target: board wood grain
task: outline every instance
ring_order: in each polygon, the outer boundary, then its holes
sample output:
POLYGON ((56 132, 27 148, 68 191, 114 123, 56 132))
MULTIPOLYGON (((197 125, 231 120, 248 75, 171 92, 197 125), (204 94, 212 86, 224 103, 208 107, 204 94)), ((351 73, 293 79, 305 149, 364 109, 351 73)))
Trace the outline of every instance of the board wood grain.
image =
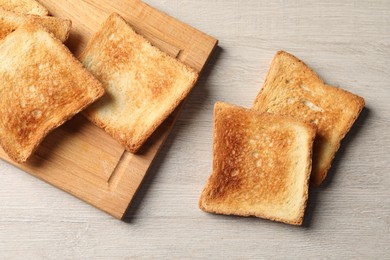
MULTIPOLYGON (((143 146, 137 154, 129 153, 107 134, 81 116, 77 116, 49 135, 40 146, 37 151, 27 163, 23 164, 14 163, 0 148, 0 157, 29 173, 79 198, 121 220, 125 213, 153 160, 169 133, 181 109, 180 105, 172 114, 155 132, 143 146)), ((41 2, 49 11, 51 15, 72 20, 73 26, 67 45, 75 55, 79 55, 94 32, 98 30, 101 24, 112 12, 116 12, 123 16, 135 29, 139 33, 143 35, 156 46, 186 64, 190 66, 200 73, 217 44, 217 40, 163 13, 140 1, 126 0, 111 1, 91 0, 72 0, 60 1, 42 0, 41 2)))
POLYGON ((389 259, 390 253, 390 75, 389 71, 390 63, 390 0, 362 1, 318 0, 280 1, 256 0, 236 1, 217 0, 211 1, 187 0, 143 0, 150 5, 218 38, 220 43, 190 96, 168 139, 158 154, 135 197, 127 214, 130 223, 124 223, 74 198, 7 163, 0 160, 0 259, 303 259, 389 259), (272 59, 278 49, 283 49, 297 56, 317 72, 326 83, 344 88, 365 98, 366 107, 342 144, 324 186, 310 189, 304 227, 295 227, 260 219, 207 214, 199 209, 197 203, 212 166, 213 104, 219 100, 250 107, 264 81, 272 59))

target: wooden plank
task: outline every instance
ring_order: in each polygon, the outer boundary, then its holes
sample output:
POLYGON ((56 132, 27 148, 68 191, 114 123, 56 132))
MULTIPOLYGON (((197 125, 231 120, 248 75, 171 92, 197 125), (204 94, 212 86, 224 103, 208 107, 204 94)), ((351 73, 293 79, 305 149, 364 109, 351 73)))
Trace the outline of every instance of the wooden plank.
POLYGON ((309 0, 289 1, 251 0, 244 1, 144 0, 149 4, 219 37, 223 45, 210 60, 216 65, 207 66, 198 85, 194 90, 172 132, 140 188, 128 215, 130 223, 125 225, 71 197, 43 184, 0 160, 0 177, 2 185, 0 192, 0 259, 290 259, 389 259, 390 253, 390 76, 390 0, 366 1, 313 1, 309 0), (300 58, 313 68, 327 83, 339 86, 365 98, 367 107, 343 142, 332 166, 332 172, 326 186, 310 189, 304 227, 294 227, 256 218, 246 218, 208 214, 198 209, 197 203, 212 166, 213 104, 217 99, 250 108, 264 80, 274 54, 278 49, 285 49, 300 58))
MULTIPOLYGON (((130 203, 161 146, 167 137, 181 109, 180 105, 176 110, 156 131, 149 139, 137 154, 126 153, 123 148, 106 133, 89 122, 81 116, 76 117, 52 133, 45 140, 31 160, 24 164, 17 164, 11 161, 1 148, 0 157, 33 175, 75 196, 108 213, 117 218, 121 219, 130 203)), ((73 26, 70 37, 66 43, 76 56, 81 52, 91 36, 99 28, 101 23, 114 11, 122 15, 135 29, 159 48, 200 72, 217 44, 217 40, 139 1, 121 0, 116 1, 84 0, 67 0, 61 1, 41 0, 42 4, 49 9, 51 15, 71 19, 73 26)))

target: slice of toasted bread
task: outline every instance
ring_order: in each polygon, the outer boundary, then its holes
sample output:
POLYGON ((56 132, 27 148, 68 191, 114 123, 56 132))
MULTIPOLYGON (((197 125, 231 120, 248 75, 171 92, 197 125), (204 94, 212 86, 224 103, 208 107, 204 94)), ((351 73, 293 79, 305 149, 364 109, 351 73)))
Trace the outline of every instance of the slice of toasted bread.
POLYGON ((279 51, 274 58, 265 81, 254 103, 253 108, 259 111, 291 116, 301 120, 316 124, 318 129, 316 139, 314 144, 313 161, 313 170, 311 180, 315 185, 320 185, 325 178, 335 155, 340 146, 340 142, 349 130, 365 105, 364 99, 347 91, 327 85, 319 78, 317 74, 301 61, 292 55, 283 51, 279 51))
POLYGON ((7 11, 11 11, 21 13, 28 14, 45 16, 49 13, 47 9, 35 0, 0 0, 0 8, 1 8, 7 11))
POLYGON ((69 20, 53 17, 46 16, 28 15, 8 11, 0 10, 0 40, 7 36, 10 33, 14 31, 21 25, 27 22, 35 22, 39 24, 53 34, 59 39, 63 42, 67 39, 71 28, 71 20, 69 20))
POLYGON ((201 209, 208 212, 220 214, 247 216, 255 216, 291 224, 298 225, 302 223, 308 195, 308 184, 311 168, 311 153, 316 130, 313 125, 301 122, 295 119, 266 113, 262 113, 220 102, 216 102, 214 111, 213 171, 202 193, 199 203, 201 209))
POLYGON ((124 19, 114 12, 104 23, 99 31, 93 36, 80 58, 86 68, 102 82, 108 94, 86 110, 85 114, 90 120, 117 140, 130 152, 136 152, 146 140, 188 94, 196 82, 197 75, 195 71, 151 45, 148 41, 138 34, 128 25, 124 19))
POLYGON ((0 144, 9 157, 17 162, 25 162, 42 140, 49 132, 63 123, 91 103, 104 94, 104 89, 99 81, 93 77, 59 40, 37 25, 28 23, 19 27, 16 31, 9 35, 0 42, 0 91, 1 95, 0 104, 0 144))

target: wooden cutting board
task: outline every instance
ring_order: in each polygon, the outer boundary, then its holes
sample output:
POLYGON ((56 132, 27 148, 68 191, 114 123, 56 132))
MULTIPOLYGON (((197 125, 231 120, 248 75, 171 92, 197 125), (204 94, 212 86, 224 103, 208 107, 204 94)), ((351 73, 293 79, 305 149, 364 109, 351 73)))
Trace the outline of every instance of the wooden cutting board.
MULTIPOLYGON (((61 127, 52 132, 44 141, 30 160, 24 164, 15 164, 0 148, 0 157, 29 173, 79 198, 117 218, 122 219, 158 151, 167 137, 180 111, 180 106, 155 132, 137 154, 128 153, 119 144, 103 131, 89 122, 83 117, 78 115, 61 127)), ((159 11, 140 1, 130 0, 63 0, 59 1, 47 0, 39 0, 43 5, 47 7, 51 15, 64 18, 71 19, 73 28, 66 44, 76 56, 82 51, 92 34, 99 29, 100 25, 112 12, 116 12, 123 16, 134 28, 137 32, 143 35, 156 46, 200 72, 217 44, 217 40, 159 11)))

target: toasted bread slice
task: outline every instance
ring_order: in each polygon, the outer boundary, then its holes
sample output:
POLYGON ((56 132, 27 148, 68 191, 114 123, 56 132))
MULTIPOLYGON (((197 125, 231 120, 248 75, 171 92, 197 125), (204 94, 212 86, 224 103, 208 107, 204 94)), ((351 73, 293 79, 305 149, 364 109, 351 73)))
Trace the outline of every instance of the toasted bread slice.
POLYGON ((319 78, 317 74, 301 61, 292 55, 283 51, 279 51, 274 58, 264 84, 254 103, 253 108, 259 111, 291 116, 301 120, 316 124, 318 129, 316 139, 314 144, 313 161, 313 170, 311 180, 315 185, 320 185, 325 178, 335 155, 340 146, 340 142, 349 130, 365 105, 364 99, 345 90, 327 85, 319 78))
POLYGON ((311 160, 312 146, 315 136, 316 129, 313 125, 301 122, 295 119, 266 113, 262 113, 219 102, 215 104, 214 115, 213 171, 202 193, 199 203, 201 209, 208 212, 220 214, 247 216, 255 216, 300 226, 302 222, 308 196, 308 184, 311 168, 311 160))
POLYGON ((9 157, 17 162, 25 162, 42 140, 49 132, 63 123, 91 103, 104 94, 104 89, 99 81, 93 77, 60 41, 42 28, 34 24, 24 24, 0 42, 0 91, 1 95, 0 104, 0 144, 9 157))
POLYGON ((35 15, 39 15, 44 16, 49 14, 48 10, 43 6, 41 4, 34 0, 0 0, 0 8, 1 8, 7 11, 11 11, 21 13, 35 15))
POLYGON ((71 28, 71 20, 69 20, 53 17, 45 16, 27 15, 8 11, 0 10, 0 40, 7 36, 10 33, 16 30, 18 27, 27 22, 35 22, 39 24, 50 32, 54 34, 57 38, 63 42, 67 39, 71 28))
POLYGON ((197 75, 195 71, 151 45, 148 41, 138 34, 128 25, 124 19, 114 12, 104 23, 99 31, 93 36, 80 58, 86 68, 102 82, 108 94, 86 110, 85 115, 94 123, 103 129, 122 144, 130 152, 136 152, 147 139, 188 94, 196 82, 197 75))

